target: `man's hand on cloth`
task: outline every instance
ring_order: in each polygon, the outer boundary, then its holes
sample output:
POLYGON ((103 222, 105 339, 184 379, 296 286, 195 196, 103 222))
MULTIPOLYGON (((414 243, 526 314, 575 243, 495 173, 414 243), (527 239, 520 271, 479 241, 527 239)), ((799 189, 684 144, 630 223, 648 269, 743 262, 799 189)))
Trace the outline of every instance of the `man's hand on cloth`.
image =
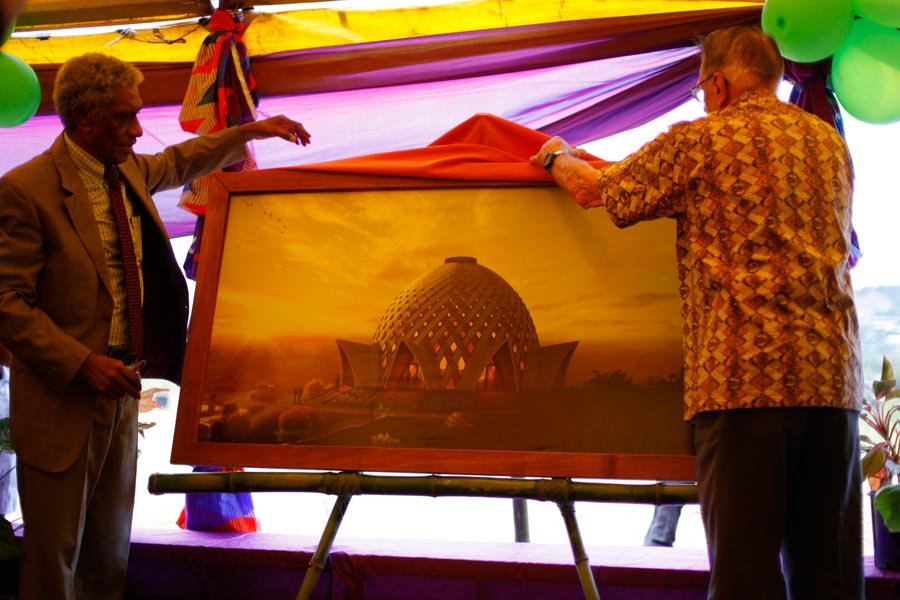
POLYGON ((588 153, 584 150, 576 147, 569 144, 559 136, 553 136, 543 144, 537 154, 536 154, 529 159, 532 164, 546 168, 547 160, 548 156, 554 153, 566 154, 575 158, 581 159, 588 153))

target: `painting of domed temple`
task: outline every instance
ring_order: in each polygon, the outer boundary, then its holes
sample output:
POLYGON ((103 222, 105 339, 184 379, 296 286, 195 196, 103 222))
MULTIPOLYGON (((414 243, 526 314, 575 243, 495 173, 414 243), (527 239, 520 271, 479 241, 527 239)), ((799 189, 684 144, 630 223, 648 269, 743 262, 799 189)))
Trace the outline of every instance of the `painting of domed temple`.
POLYGON ((206 451, 207 464, 380 470, 380 457, 403 457, 406 470, 484 472, 484 468, 465 468, 468 454, 518 462, 497 472, 528 474, 533 455, 560 456, 563 462, 594 454, 687 454, 688 440, 682 418, 679 301, 675 276, 673 223, 660 223, 624 230, 614 228, 602 210, 584 211, 555 187, 504 188, 448 188, 238 195, 231 197, 213 294, 199 281, 197 294, 210 300, 195 304, 186 365, 200 365, 185 372, 178 426, 189 417, 190 447, 206 451))
POLYGON ((341 354, 342 380, 347 386, 389 390, 519 392, 563 388, 567 366, 578 342, 570 342, 541 347, 530 313, 521 298, 506 281, 472 257, 452 257, 445 260, 443 264, 417 279, 395 297, 379 322, 370 345, 344 340, 336 340, 341 354))

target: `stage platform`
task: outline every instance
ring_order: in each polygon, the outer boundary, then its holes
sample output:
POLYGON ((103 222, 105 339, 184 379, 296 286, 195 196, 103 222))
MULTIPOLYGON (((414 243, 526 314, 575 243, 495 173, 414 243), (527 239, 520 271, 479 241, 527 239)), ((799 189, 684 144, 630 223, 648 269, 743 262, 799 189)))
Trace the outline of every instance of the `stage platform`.
MULTIPOLYGON (((568 545, 343 539, 338 535, 314 596, 318 600, 487 600, 510 599, 533 600, 580 600, 584 598, 568 545)), ((169 599, 293 599, 299 589, 309 560, 318 542, 318 538, 268 533, 234 534, 137 530, 133 535, 127 597, 132 600, 169 599)), ((705 551, 692 549, 589 546, 587 551, 601 600, 704 600, 709 568, 705 551)), ((865 558, 868 600, 900 599, 900 574, 876 569, 870 556, 865 558)))
MULTIPOLYGON (((497 543, 475 543, 357 539, 341 539, 339 534, 313 596, 315 600, 578 600, 584 599, 568 545, 497 543)), ((187 531, 134 530, 126 595, 126 600, 258 600, 295 599, 318 538, 268 533, 207 533, 187 531)), ((695 549, 590 546, 586 547, 601 600, 705 600, 708 575, 706 553, 695 549)), ((865 557, 867 600, 900 600, 900 574, 875 568, 871 556, 865 557)), ((14 598, 15 565, 0 563, 0 598, 14 598)))

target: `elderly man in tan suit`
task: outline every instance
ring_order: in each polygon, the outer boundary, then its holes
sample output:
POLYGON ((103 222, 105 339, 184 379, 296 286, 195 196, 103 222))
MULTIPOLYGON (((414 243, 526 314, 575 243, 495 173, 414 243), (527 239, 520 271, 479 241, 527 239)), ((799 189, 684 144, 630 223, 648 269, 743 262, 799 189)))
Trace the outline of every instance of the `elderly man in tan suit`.
POLYGON ((20 599, 120 598, 124 586, 134 499, 137 450, 137 400, 141 391, 140 376, 131 362, 143 359, 141 374, 179 381, 185 342, 188 302, 186 287, 151 195, 245 158, 245 142, 277 136, 306 146, 310 136, 301 124, 281 116, 232 128, 173 146, 154 156, 134 154, 133 147, 142 130, 137 116, 143 105, 137 88, 143 77, 135 67, 106 55, 93 53, 71 59, 60 69, 54 88, 54 102, 65 129, 48 150, 0 178, 0 340, 11 352, 11 433, 19 464, 19 489, 25 527, 20 599))

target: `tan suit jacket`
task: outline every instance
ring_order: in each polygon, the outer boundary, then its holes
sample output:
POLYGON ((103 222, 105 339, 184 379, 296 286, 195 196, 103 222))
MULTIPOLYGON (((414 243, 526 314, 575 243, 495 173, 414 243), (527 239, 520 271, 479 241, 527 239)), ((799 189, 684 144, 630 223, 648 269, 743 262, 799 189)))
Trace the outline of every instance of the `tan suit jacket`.
MULTIPOLYGON (((76 374, 89 353, 106 354, 113 306, 108 272, 99 231, 89 201, 61 134, 49 150, 0 177, 0 342, 11 351, 10 410, 12 444, 20 460, 40 469, 57 473, 69 467, 83 447, 91 426, 95 395, 76 374)), ((142 224, 143 252, 145 341, 146 375, 179 381, 186 336, 188 305, 187 289, 151 194, 178 186, 210 171, 243 160, 246 150, 235 127, 213 135, 189 140, 155 155, 133 155, 119 167, 142 224)))

